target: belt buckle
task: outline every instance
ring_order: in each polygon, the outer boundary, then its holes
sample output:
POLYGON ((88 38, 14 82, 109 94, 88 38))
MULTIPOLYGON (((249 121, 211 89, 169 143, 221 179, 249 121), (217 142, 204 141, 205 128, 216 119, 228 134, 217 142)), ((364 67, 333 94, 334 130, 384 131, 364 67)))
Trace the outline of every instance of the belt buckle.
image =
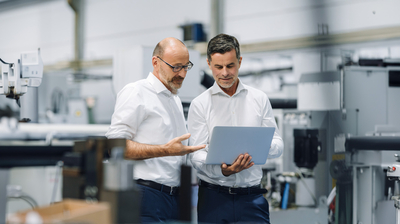
POLYGON ((229 189, 229 194, 233 194, 233 195, 238 193, 231 192, 231 187, 229 187, 228 191, 229 189))
POLYGON ((173 188, 175 187, 171 186, 170 193, 170 195, 173 195, 173 188))

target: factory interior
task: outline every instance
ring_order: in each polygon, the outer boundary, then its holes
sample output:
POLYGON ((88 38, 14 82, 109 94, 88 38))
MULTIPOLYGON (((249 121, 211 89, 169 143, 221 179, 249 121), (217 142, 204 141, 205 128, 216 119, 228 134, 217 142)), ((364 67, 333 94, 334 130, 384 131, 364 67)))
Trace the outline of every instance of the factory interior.
MULTIPOLYGON (((121 158, 117 152, 125 147, 125 139, 108 139, 104 136, 110 125, 118 92, 127 84, 145 78, 153 69, 151 58, 155 45, 166 37, 174 37, 183 41, 188 49, 193 67, 187 74, 179 94, 186 118, 192 100, 214 84, 214 80, 207 62, 207 42, 217 34, 225 33, 236 37, 241 45, 242 63, 239 72, 240 81, 267 94, 272 106, 275 119, 284 143, 283 153, 279 158, 269 159, 262 165, 263 175, 260 185, 269 191, 263 196, 268 200, 271 223, 332 224, 367 224, 400 223, 400 62, 400 1, 394 0, 200 0, 143 1, 125 0, 0 0, 0 72, 0 223, 26 223, 21 215, 38 208, 44 208, 51 215, 49 209, 63 203, 74 207, 75 216, 96 210, 97 214, 83 221, 87 223, 137 223, 140 215, 139 193, 132 176, 136 161, 121 158)), ((184 171, 190 190, 182 195, 181 218, 178 223, 196 223, 197 187, 196 170, 184 171)))

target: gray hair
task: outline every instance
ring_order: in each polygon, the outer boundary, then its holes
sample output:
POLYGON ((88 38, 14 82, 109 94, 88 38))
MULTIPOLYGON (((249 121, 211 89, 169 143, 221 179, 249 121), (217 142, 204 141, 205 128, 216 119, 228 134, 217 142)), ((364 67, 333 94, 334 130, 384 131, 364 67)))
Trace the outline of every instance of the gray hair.
POLYGON ((218 53, 223 54, 227 52, 229 52, 234 49, 236 52, 236 56, 239 61, 240 57, 240 45, 238 41, 235 37, 225 34, 219 34, 210 40, 208 44, 207 51, 207 57, 210 62, 211 60, 211 55, 215 53, 218 53))

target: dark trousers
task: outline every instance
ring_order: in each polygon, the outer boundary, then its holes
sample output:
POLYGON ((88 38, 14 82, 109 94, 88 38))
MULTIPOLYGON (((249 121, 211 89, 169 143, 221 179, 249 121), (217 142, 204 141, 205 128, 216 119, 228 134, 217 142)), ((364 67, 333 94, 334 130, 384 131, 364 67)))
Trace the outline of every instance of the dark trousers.
POLYGON ((178 220, 179 211, 178 202, 178 195, 170 195, 164 192, 159 191, 149 187, 138 185, 142 191, 141 210, 141 217, 142 223, 171 222, 169 221, 178 220))
POLYGON ((269 215, 269 208, 268 201, 264 198, 262 194, 231 194, 201 186, 199 187, 198 202, 198 223, 266 223, 270 224, 269 215))

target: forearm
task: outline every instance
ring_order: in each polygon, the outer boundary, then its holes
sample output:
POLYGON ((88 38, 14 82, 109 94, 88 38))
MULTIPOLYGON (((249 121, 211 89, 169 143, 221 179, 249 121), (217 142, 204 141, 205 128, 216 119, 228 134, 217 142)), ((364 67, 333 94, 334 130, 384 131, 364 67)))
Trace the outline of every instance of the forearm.
POLYGON ((166 145, 152 145, 144 144, 129 140, 126 140, 126 148, 125 157, 129 159, 138 160, 142 160, 157 157, 167 156, 169 155, 168 151, 165 146, 166 145))
POLYGON ((187 146, 182 144, 182 142, 187 140, 191 135, 188 133, 178 137, 174 138, 165 144, 159 145, 150 145, 136 142, 130 140, 126 140, 126 147, 127 149, 125 154, 126 158, 137 160, 149 159, 149 158, 169 156, 182 156, 192 152, 196 151, 205 147, 205 145, 191 146, 187 146))

